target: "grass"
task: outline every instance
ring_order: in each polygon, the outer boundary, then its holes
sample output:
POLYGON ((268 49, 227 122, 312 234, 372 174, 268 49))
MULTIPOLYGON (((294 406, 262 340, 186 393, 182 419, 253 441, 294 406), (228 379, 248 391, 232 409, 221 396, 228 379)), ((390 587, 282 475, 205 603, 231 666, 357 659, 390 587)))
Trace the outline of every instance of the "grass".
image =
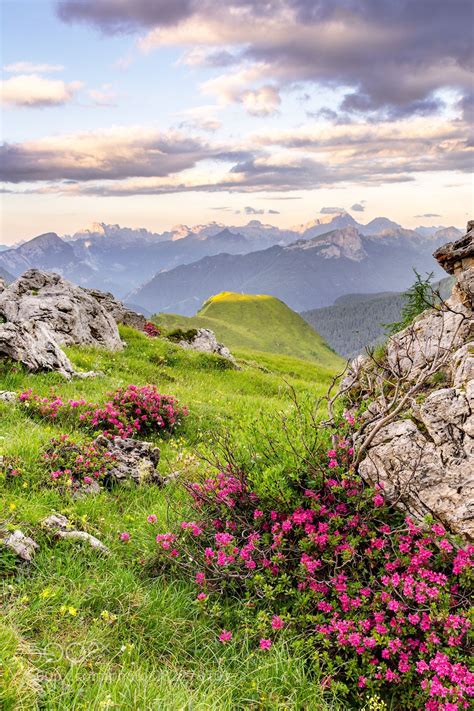
POLYGON ((213 330, 219 339, 233 350, 248 349, 256 351, 301 358, 316 362, 322 365, 333 366, 337 360, 342 361, 331 349, 320 335, 298 314, 292 310, 281 301, 273 296, 240 294, 231 292, 223 292, 208 299, 194 318, 171 314, 159 314, 155 320, 162 327, 169 330, 180 327, 188 329, 201 327, 213 330))
MULTIPOLYGON (((23 473, 12 482, 2 481, 0 500, 2 527, 32 535, 41 547, 30 566, 20 566, 1 580, 0 663, 0 709, 7 711, 98 711, 105 708, 126 711, 336 709, 343 708, 306 668, 303 659, 289 653, 284 637, 266 654, 248 649, 244 632, 225 648, 217 640, 217 631, 200 611, 191 581, 151 577, 143 563, 154 551, 154 535, 168 529, 170 510, 185 506, 179 487, 163 490, 155 486, 120 488, 83 498, 73 498, 49 486, 39 454, 49 439, 64 430, 80 436, 73 428, 30 419, 20 407, 4 404, 0 406, 0 454, 20 458, 23 473), (111 550, 106 557, 81 544, 48 539, 40 526, 41 519, 52 513, 64 513, 75 525, 99 537, 111 550), (128 545, 120 542, 117 534, 125 529, 132 535, 128 545), (158 524, 148 524, 145 517, 152 512, 158 516, 158 524)), ((195 456, 196 447, 208 445, 213 432, 227 431, 245 448, 250 429, 276 413, 290 411, 289 386, 302 396, 317 397, 324 393, 339 363, 321 365, 293 358, 238 350, 241 371, 231 369, 218 357, 186 351, 162 339, 151 339, 124 327, 121 332, 127 346, 122 353, 111 354, 91 349, 68 348, 68 353, 77 369, 103 371, 105 377, 65 382, 56 374, 29 375, 17 368, 4 368, 0 389, 20 391, 28 387, 45 394, 53 387, 64 397, 83 397, 93 401, 105 400, 106 392, 122 385, 152 383, 190 407, 190 413, 180 434, 161 442, 161 474, 182 470, 199 472, 207 466, 195 456)))

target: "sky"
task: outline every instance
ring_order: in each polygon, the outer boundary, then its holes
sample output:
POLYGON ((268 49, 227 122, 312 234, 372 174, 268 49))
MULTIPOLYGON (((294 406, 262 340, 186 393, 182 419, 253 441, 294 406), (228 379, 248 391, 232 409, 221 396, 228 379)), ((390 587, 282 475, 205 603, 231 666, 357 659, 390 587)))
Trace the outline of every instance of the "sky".
POLYGON ((192 225, 215 221, 237 225, 256 219, 285 228, 345 209, 363 224, 382 214, 408 227, 423 225, 462 225, 474 214, 473 157, 474 94, 472 45, 474 16, 472 0, 212 0, 0 0, 2 14, 1 89, 1 243, 8 244, 50 231, 68 235, 96 221, 163 231, 181 223, 192 225))

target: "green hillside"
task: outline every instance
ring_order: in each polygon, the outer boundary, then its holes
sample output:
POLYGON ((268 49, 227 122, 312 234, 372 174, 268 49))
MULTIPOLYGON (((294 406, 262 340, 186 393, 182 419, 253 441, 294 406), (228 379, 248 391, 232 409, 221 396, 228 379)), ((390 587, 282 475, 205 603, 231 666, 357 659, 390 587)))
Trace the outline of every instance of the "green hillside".
POLYGON ((242 349, 279 354, 318 362, 324 365, 337 367, 342 361, 331 349, 320 335, 298 314, 274 296, 241 294, 230 292, 223 292, 208 299, 194 317, 188 317, 172 314, 159 314, 156 318, 157 323, 163 328, 170 330, 176 328, 208 328, 214 331, 218 339, 238 354, 242 349))
MULTIPOLYGON (((225 647, 218 641, 219 627, 214 627, 196 602, 195 585, 191 579, 172 580, 143 567, 156 553, 155 534, 169 530, 171 513, 186 511, 180 486, 161 487, 152 485, 103 489, 96 495, 78 497, 52 485, 43 453, 50 439, 64 433, 81 442, 87 436, 74 420, 66 418, 51 420, 30 418, 26 409, 0 401, 0 454, 17 467, 18 476, 6 478, 6 467, 0 468, 0 517, 8 531, 19 529, 36 539, 41 547, 31 565, 16 566, 0 547, 0 588, 5 592, 0 625, 0 708, 14 710, 55 709, 136 711, 198 709, 316 708, 327 711, 342 710, 333 693, 320 687, 301 655, 291 652, 285 639, 268 654, 249 653, 244 630, 236 645, 225 647), (40 520, 54 513, 66 514, 75 526, 96 536, 111 550, 109 556, 103 556, 78 542, 50 540, 41 529, 40 520), (127 530, 131 538, 123 544, 119 533, 127 530), (146 522, 150 513, 158 517, 155 525, 146 522), (275 699, 269 707, 264 699, 275 699)), ((198 479, 215 471, 195 453, 200 449, 209 459, 214 453, 213 435, 220 432, 231 438, 244 454, 254 445, 253 428, 256 421, 262 429, 275 427, 274 419, 292 412, 290 386, 302 400, 313 402, 325 392, 336 370, 314 363, 272 354, 243 354, 239 370, 228 367, 220 357, 185 350, 163 338, 153 339, 123 326, 120 334, 128 346, 117 354, 78 346, 67 350, 76 369, 102 371, 103 377, 65 381, 57 373, 29 374, 10 362, 0 362, 0 389, 19 392, 30 388, 45 397, 53 390, 64 399, 73 398, 102 403, 110 391, 130 384, 155 383, 161 391, 177 397, 190 411, 182 427, 174 437, 151 437, 161 448, 159 471, 163 476, 180 473, 198 479)), ((280 456, 274 471, 289 464, 280 456)))

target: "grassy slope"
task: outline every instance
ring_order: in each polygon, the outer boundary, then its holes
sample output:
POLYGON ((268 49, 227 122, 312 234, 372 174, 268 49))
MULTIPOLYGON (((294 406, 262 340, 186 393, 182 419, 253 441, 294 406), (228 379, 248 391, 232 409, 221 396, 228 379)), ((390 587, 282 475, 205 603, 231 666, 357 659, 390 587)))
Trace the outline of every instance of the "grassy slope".
MULTIPOLYGON (((0 707, 6 711, 58 710, 64 711, 113 709, 123 711, 150 711, 262 709, 341 709, 329 695, 323 701, 320 686, 307 676, 302 660, 288 654, 283 636, 267 655, 247 651, 244 633, 236 634, 236 642, 224 648, 194 602, 195 588, 190 583, 148 578, 140 561, 154 553, 154 534, 168 529, 169 501, 182 509, 182 499, 177 488, 164 491, 154 486, 115 490, 76 500, 51 488, 41 467, 40 450, 51 437, 68 428, 31 420, 18 408, 0 403, 0 453, 18 455, 23 459, 24 473, 12 483, 2 482, 0 493, 0 516, 10 529, 19 528, 35 537, 42 547, 32 564, 1 582, 3 616, 0 626, 0 707), (112 551, 106 559, 78 543, 46 541, 38 525, 41 519, 54 512, 64 513, 78 526, 98 536, 112 551), (119 542, 117 533, 126 529, 132 535, 128 545, 119 542), (78 614, 59 614, 61 605, 73 606, 78 614), (145 521, 150 512, 159 516, 154 527, 145 521), (117 616, 113 624, 103 616, 104 611, 117 616)), ((180 435, 162 444, 161 473, 205 467, 193 454, 198 443, 208 441, 210 429, 231 430, 245 446, 246 432, 253 423, 290 407, 285 380, 300 393, 316 397, 325 391, 333 369, 285 357, 241 353, 256 364, 243 366, 241 371, 220 369, 219 358, 185 351, 163 340, 153 340, 124 327, 122 334, 128 344, 123 353, 115 354, 76 348, 67 351, 78 369, 104 370, 105 378, 64 382, 56 374, 30 375, 9 371, 0 379, 0 389, 22 390, 29 386, 46 394, 52 386, 65 397, 82 396, 95 401, 104 400, 106 392, 120 385, 154 383, 190 407, 190 415, 180 435)))
POLYGON ((278 299, 267 295, 249 295, 230 292, 223 292, 207 300, 195 317, 187 317, 171 314, 159 314, 157 321, 164 327, 168 329, 179 327, 187 328, 200 327, 210 328, 224 344, 233 350, 238 351, 242 348, 288 355, 318 362, 326 366, 334 363, 337 357, 322 338, 304 319, 278 299))

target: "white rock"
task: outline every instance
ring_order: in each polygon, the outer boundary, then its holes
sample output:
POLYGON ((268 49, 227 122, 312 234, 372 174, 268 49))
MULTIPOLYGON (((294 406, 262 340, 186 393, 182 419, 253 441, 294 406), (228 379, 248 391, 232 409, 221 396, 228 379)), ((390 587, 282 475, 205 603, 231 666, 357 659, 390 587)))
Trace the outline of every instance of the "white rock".
POLYGON ((20 558, 27 562, 31 561, 35 553, 39 548, 38 544, 31 538, 24 535, 22 531, 17 529, 0 541, 5 546, 20 558))
POLYGON ((0 294, 0 312, 8 323, 22 324, 26 321, 44 324, 51 330, 57 343, 67 345, 79 344, 100 347, 115 351, 123 349, 115 318, 103 308, 100 303, 85 290, 64 279, 57 274, 44 272, 33 268, 20 277, 0 294))
POLYGON ((211 329, 199 328, 195 337, 190 341, 183 340, 179 342, 180 346, 187 349, 203 352, 216 354, 235 363, 235 360, 228 348, 224 345, 218 342, 214 332, 211 329))
POLYGON ((22 323, 6 323, 0 324, 0 354, 21 363, 34 372, 46 370, 53 370, 58 371, 65 377, 69 379, 74 373, 74 368, 66 355, 61 349, 52 332, 43 322, 26 321, 22 323))
POLYGON ((109 553, 109 549, 97 538, 86 532, 72 529, 70 522, 65 516, 58 514, 53 514, 42 521, 42 527, 44 528, 56 538, 67 540, 81 541, 86 543, 94 549, 104 553, 109 553))

